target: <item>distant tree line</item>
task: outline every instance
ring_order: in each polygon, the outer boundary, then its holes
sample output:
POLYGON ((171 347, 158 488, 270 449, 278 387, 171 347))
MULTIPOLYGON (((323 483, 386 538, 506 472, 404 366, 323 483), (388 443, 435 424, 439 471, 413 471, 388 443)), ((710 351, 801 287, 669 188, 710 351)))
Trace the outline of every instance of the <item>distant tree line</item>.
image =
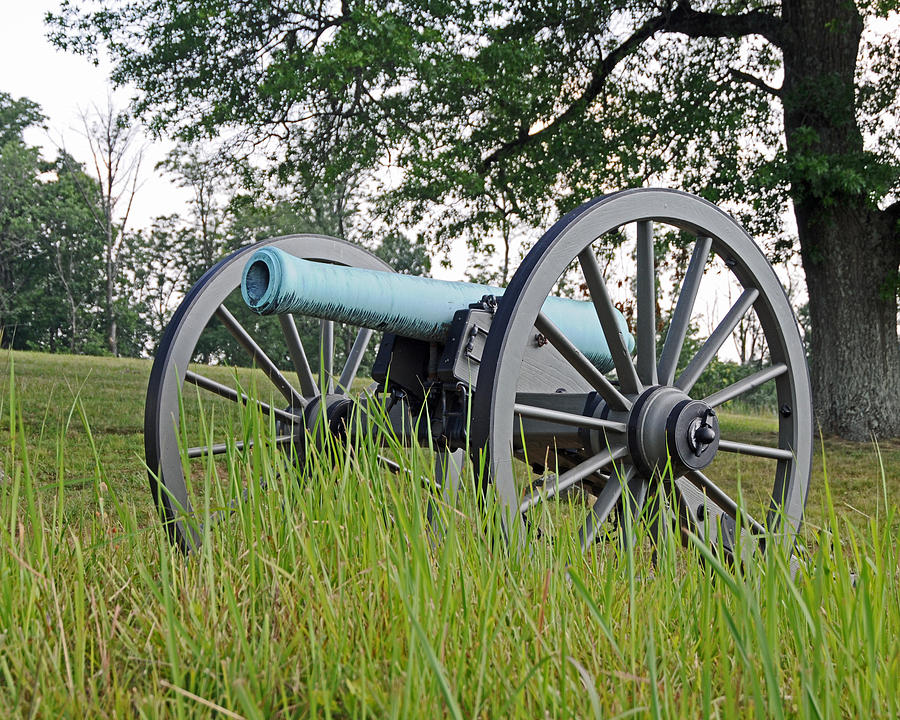
MULTIPOLYGON (((327 193, 299 192, 289 187, 248 189, 221 156, 190 146, 178 146, 156 167, 190 192, 186 211, 156 218, 149 227, 136 228, 129 221, 130 207, 140 189, 141 153, 132 124, 126 114, 97 109, 85 116, 84 127, 93 155, 87 167, 61 148, 54 159, 46 159, 39 148, 25 142, 26 130, 43 126, 46 119, 35 102, 0 92, 0 328, 3 347, 38 351, 133 356, 152 354, 174 309, 187 290, 212 265, 237 247, 269 237, 302 232, 347 236, 369 245, 397 269, 422 275, 430 272, 430 260, 423 247, 400 233, 388 231, 376 239, 367 228, 355 228, 355 187, 349 181, 327 193)), ((237 348, 230 348, 230 338, 211 332, 198 349, 200 354, 230 362, 240 362, 237 348)))

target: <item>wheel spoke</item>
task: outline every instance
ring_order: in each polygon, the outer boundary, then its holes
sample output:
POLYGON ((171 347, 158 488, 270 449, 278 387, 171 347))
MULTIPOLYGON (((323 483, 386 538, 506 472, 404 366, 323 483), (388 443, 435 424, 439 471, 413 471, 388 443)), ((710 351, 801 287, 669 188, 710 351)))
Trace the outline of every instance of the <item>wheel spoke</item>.
POLYGON ((305 397, 310 398, 317 396, 319 391, 300 338, 294 318, 291 314, 279 314, 278 317, 292 362, 298 377, 301 391, 305 397))
POLYGON ((535 326, 567 361, 601 396, 613 408, 619 410, 627 410, 631 408, 631 403, 568 339, 542 312, 535 321, 535 326))
POLYGON ((670 510, 656 485, 652 490, 648 484, 646 503, 645 515, 647 519, 651 539, 654 545, 657 549, 664 543, 669 531, 669 526, 668 519, 670 510))
POLYGON ((274 407, 264 402, 250 398, 246 395, 238 392, 227 386, 191 371, 185 373, 185 381, 236 403, 247 404, 252 403, 257 406, 263 414, 272 415, 278 420, 290 424, 298 422, 297 416, 274 407))
POLYGON ((352 383, 356 376, 373 333, 372 329, 364 328, 360 328, 353 345, 349 353, 338 383, 337 394, 344 394, 350 391, 352 383))
POLYGON ((629 453, 626 447, 621 447, 611 451, 608 449, 582 462, 559 476, 551 476, 554 482, 532 493, 522 501, 519 507, 519 512, 526 512, 540 502, 550 499, 571 486, 606 467, 616 460, 620 459, 629 453))
MULTIPOLYGON (((229 447, 233 447, 236 451, 241 451, 245 449, 252 449, 254 446, 254 441, 238 441, 231 444, 227 443, 219 443, 207 446, 202 446, 192 447, 187 450, 187 456, 192 459, 208 455, 221 455, 227 452, 229 447)), ((277 446, 288 444, 293 441, 294 435, 279 435, 272 442, 277 446)))
POLYGON ((466 461, 465 451, 461 449, 451 451, 447 449, 438 449, 435 453, 435 485, 442 489, 446 487, 449 491, 449 496, 444 499, 450 502, 455 502, 459 489, 466 461))
POLYGON ((379 454, 377 456, 377 460, 381 465, 387 469, 393 474, 397 474, 401 472, 401 466, 394 461, 384 456, 379 454))
POLYGON ((616 318, 617 314, 608 293, 602 272, 590 246, 582 251, 578 256, 584 277, 596 312, 609 348, 617 373, 620 385, 626 394, 639 393, 641 384, 629 354, 625 340, 616 318))
POLYGON ((215 314, 225 326, 232 335, 250 355, 254 362, 271 381, 292 406, 302 407, 305 403, 304 399, 291 385, 281 371, 231 313, 223 305, 219 305, 215 314))
POLYGON ((754 288, 746 288, 737 301, 718 325, 676 381, 674 385, 688 394, 708 365, 718 352, 722 345, 731 334, 740 321, 750 309, 759 295, 759 291, 754 288))
POLYGON ((739 511, 737 503, 700 471, 693 470, 686 473, 683 477, 704 494, 712 502, 736 521, 740 514, 744 524, 756 534, 765 535, 766 529, 758 522, 745 512, 739 511))
POLYGON ((637 225, 637 238, 636 261, 637 266, 636 289, 637 319, 636 345, 637 353, 637 371, 640 381, 645 385, 657 385, 656 344, 656 300, 653 226, 651 221, 639 221, 637 225))
POLYGON ((583 527, 579 532, 579 540, 582 552, 586 552, 593 543, 602 524, 606 522, 610 514, 619 502, 625 486, 630 481, 630 475, 635 471, 632 466, 626 471, 625 476, 620 478, 615 472, 611 475, 588 514, 583 527))
POLYGON ((321 320, 320 351, 320 355, 321 361, 320 382, 324 392, 331 393, 334 387, 333 370, 334 348, 334 323, 330 320, 321 320))
POLYGON ((440 492, 440 498, 430 497, 427 502, 426 517, 431 543, 439 543, 447 532, 441 516, 440 505, 445 504, 455 505, 466 460, 465 450, 460 449, 451 451, 445 448, 435 450, 435 489, 440 492))
POLYGON ((626 432, 627 424, 593 417, 581 415, 518 403, 514 405, 515 413, 523 417, 577 427, 588 427, 622 433, 626 432))
POLYGON ((794 459, 794 455, 791 451, 780 448, 756 445, 730 441, 722 439, 719 442, 718 450, 721 451, 747 455, 770 459, 790 461, 794 459))
POLYGON ((711 407, 716 407, 760 386, 770 380, 778 377, 787 372, 788 368, 784 363, 779 363, 748 376, 707 397, 702 401, 711 407))
MULTIPOLYGON (((380 454, 376 456, 376 461, 393 475, 403 474, 410 480, 414 479, 410 469, 401 467, 402 466, 395 461, 380 454)), ((420 475, 418 479, 423 489, 431 490, 443 492, 443 484, 436 478, 431 478, 426 475, 420 475)))
POLYGON ((658 382, 663 385, 671 385, 674 378, 684 341, 687 335, 696 298, 704 272, 711 246, 711 238, 698 236, 687 271, 685 275, 666 337, 658 366, 658 382))

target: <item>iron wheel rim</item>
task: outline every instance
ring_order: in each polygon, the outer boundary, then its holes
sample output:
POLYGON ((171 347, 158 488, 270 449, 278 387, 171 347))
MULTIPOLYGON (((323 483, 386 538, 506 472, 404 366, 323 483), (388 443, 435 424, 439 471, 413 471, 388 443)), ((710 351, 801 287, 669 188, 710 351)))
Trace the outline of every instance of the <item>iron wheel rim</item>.
POLYGON ((812 460, 812 401, 806 356, 790 303, 778 278, 759 247, 731 216, 711 203, 685 192, 663 189, 633 189, 601 197, 566 214, 532 248, 510 282, 499 305, 484 350, 474 397, 471 423, 473 460, 478 467, 478 452, 486 452, 486 476, 498 499, 504 527, 513 545, 523 543, 522 500, 514 477, 512 444, 517 373, 523 357, 526 338, 533 335, 541 304, 570 263, 606 233, 631 223, 660 223, 687 231, 698 239, 710 237, 709 251, 727 260, 729 269, 744 289, 754 288, 759 291, 751 306, 756 312, 768 344, 773 366, 784 364, 787 370, 773 378, 776 384, 779 408, 788 408, 788 415, 779 411, 778 448, 789 451, 792 459, 777 459, 771 496, 772 500, 764 525, 790 551, 803 518, 812 460))
MULTIPOLYGON (((152 495, 171 542, 187 553, 199 545, 199 537, 195 527, 185 519, 192 511, 191 499, 188 495, 179 445, 179 397, 189 372, 189 365, 200 337, 226 299, 239 287, 246 262, 253 253, 265 246, 278 248, 303 259, 391 272, 391 267, 362 247, 336 238, 311 234, 297 234, 268 239, 235 251, 206 271, 185 296, 166 328, 152 366, 146 399, 144 424, 145 458, 152 495)), ((305 400, 311 399, 298 390, 305 400)))

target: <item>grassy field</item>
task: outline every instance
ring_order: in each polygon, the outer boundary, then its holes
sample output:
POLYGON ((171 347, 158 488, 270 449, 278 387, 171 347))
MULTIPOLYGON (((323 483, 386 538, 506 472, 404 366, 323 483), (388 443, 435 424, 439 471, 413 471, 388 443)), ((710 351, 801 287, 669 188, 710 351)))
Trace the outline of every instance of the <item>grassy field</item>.
MULTIPOLYGON (((457 508, 444 508, 445 538, 432 543, 423 525, 425 494, 418 485, 381 472, 369 444, 324 454, 312 475, 300 483, 279 452, 264 445, 227 457, 227 480, 251 491, 228 521, 205 531, 203 548, 188 560, 170 549, 155 514, 142 461, 143 405, 149 362, 12 353, 4 355, 0 415, 3 454, 0 508, 0 712, 5 716, 40 717, 374 717, 897 717, 900 710, 895 688, 900 672, 900 586, 897 561, 900 443, 852 445, 825 438, 816 462, 804 536, 805 568, 792 580, 785 558, 774 552, 740 570, 726 568, 706 546, 694 541, 685 549, 671 536, 653 556, 640 527, 634 549, 607 541, 583 558, 573 545, 534 542, 528 555, 506 553, 489 507, 486 515, 465 492, 457 508)), ((723 415, 722 424, 733 439, 757 441, 771 431, 770 421, 757 416, 723 415)), ((736 456, 716 471, 752 494, 759 467, 736 456)), ((204 409, 221 423, 244 422, 245 431, 260 437, 266 430, 258 417, 227 418, 210 403, 204 409)), ((398 456, 414 478, 430 472, 431 460, 421 451, 398 456)))

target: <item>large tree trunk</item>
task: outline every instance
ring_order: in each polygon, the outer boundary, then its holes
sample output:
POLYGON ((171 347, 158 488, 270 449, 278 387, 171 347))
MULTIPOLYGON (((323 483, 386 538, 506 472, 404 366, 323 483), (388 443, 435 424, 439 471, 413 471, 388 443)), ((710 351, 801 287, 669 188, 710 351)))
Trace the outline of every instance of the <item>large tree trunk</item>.
POLYGON ((856 207, 845 207, 826 212, 807 203, 798 203, 796 209, 809 294, 812 335, 810 346, 812 379, 817 420, 824 431, 857 440, 900 435, 900 347, 897 334, 897 305, 891 281, 899 261, 897 247, 881 214, 856 207))
POLYGON ((862 22, 854 4, 845 0, 783 0, 783 17, 785 25, 783 98, 791 190, 810 299, 812 381, 817 421, 823 430, 853 440, 900 435, 900 344, 897 333, 896 273, 900 264, 900 244, 889 215, 875 207, 863 188, 854 186, 851 170, 864 171, 863 139, 855 116, 854 79, 862 22))

